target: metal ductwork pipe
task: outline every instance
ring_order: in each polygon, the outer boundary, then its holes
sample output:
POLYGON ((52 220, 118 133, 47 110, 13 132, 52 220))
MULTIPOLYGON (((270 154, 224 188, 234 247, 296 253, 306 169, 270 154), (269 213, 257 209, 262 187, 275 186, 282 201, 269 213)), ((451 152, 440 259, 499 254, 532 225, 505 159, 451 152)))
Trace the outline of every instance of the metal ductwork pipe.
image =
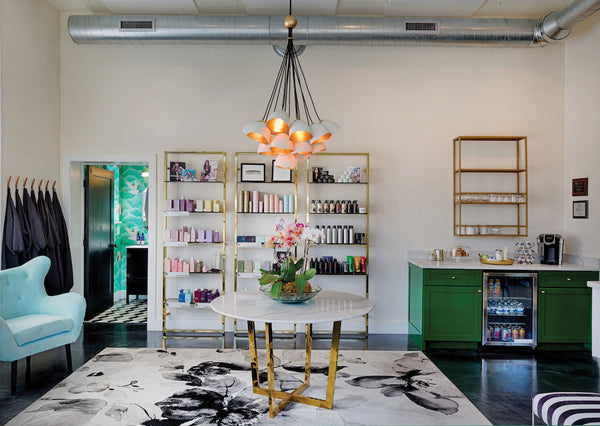
MULTIPOLYGON (((302 45, 409 46, 436 45, 511 47, 530 47, 564 39, 576 24, 600 9, 600 0, 577 0, 565 9, 540 20, 526 19, 426 18, 360 17, 297 17, 298 24, 294 31, 295 44, 302 45)), ((256 44, 285 45, 288 31, 283 25, 283 17, 255 16, 210 16, 188 15, 126 16, 108 15, 71 15, 68 21, 69 32, 74 42, 82 44, 109 43, 153 43, 256 44)))

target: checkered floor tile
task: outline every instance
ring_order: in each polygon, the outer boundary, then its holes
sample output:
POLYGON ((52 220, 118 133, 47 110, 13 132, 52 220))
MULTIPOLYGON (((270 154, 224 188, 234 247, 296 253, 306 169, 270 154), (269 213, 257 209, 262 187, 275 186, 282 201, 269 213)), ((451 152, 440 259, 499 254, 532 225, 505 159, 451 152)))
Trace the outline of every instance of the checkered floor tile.
POLYGON ((123 300, 115 303, 112 307, 87 322, 104 323, 147 323, 147 299, 131 299, 129 305, 123 300))

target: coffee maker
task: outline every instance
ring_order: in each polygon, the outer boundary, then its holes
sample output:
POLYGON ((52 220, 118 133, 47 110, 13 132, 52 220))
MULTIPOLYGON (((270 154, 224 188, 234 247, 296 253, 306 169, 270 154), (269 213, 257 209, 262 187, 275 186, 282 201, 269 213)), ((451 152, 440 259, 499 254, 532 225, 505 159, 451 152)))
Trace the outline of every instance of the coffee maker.
POLYGON ((540 264, 549 264, 558 265, 562 264, 564 239, 558 234, 540 234, 538 237, 538 250, 540 257, 540 264))

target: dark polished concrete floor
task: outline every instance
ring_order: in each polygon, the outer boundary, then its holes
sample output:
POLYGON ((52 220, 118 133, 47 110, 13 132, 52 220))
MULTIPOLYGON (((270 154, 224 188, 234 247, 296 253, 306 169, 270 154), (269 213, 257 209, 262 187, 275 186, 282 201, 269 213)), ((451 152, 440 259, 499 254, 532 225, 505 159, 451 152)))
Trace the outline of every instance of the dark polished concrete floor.
MULTIPOLYGON (((472 350, 426 350, 426 354, 443 372, 492 423, 504 425, 531 424, 531 397, 537 393, 555 390, 600 392, 599 365, 589 352, 495 352, 491 353, 472 350)), ((68 375, 63 347, 32 356, 32 381, 27 389, 25 382, 25 362, 20 362, 16 397, 10 396, 10 363, 0 363, 0 424, 4 424, 57 384, 68 375)), ((83 332, 78 341, 72 345, 73 367, 78 368, 106 347, 161 347, 161 332, 146 332, 145 325, 85 323, 83 332)), ((174 339, 169 341, 169 347, 207 347, 248 348, 247 340, 242 338, 235 339, 229 333, 224 341, 220 338, 194 339, 174 339)), ((419 350, 406 335, 371 335, 368 340, 368 350, 419 350)), ((276 339, 274 348, 304 348, 303 337, 276 339)), ((340 349, 365 349, 365 341, 342 338, 340 349)), ((315 339, 312 346, 316 349, 329 349, 329 339, 315 339)), ((264 347, 264 341, 258 341, 259 347, 264 347)))

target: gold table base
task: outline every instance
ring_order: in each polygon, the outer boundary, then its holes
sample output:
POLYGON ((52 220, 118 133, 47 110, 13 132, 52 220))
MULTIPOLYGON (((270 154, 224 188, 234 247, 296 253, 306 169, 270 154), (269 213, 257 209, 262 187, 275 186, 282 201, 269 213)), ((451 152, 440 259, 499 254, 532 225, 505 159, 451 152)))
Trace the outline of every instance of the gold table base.
POLYGON ((303 391, 309 387, 310 383, 311 354, 312 346, 312 324, 306 324, 306 348, 305 381, 292 392, 279 391, 275 389, 273 350, 273 336, 271 323, 265 323, 266 350, 267 360, 268 388, 260 387, 255 328, 254 321, 248 321, 248 331, 253 390, 257 394, 269 396, 269 414, 272 419, 291 402, 295 402, 328 409, 332 409, 338 357, 341 325, 341 321, 335 321, 333 327, 326 395, 325 400, 301 395, 303 391), (282 399, 278 404, 277 399, 282 399))

